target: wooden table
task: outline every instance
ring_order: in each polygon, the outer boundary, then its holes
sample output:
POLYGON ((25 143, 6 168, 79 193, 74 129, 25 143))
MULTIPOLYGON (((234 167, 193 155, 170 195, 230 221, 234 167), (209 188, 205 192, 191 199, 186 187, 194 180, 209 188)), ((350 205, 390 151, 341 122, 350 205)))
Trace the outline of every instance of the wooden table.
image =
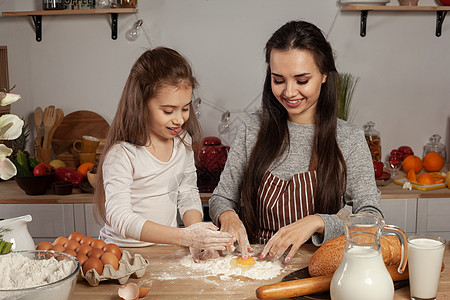
MULTIPOLYGON (((130 253, 138 253, 148 260, 149 264, 143 277, 138 279, 131 277, 128 282, 133 282, 137 284, 151 288, 147 298, 152 299, 234 299, 256 299, 255 292, 259 286, 280 282, 285 275, 307 266, 311 256, 317 248, 310 244, 302 246, 299 252, 284 268, 282 272, 278 277, 268 280, 254 280, 242 277, 235 277, 230 280, 225 280, 212 276, 201 276, 195 274, 179 264, 180 259, 189 254, 188 250, 182 247, 159 245, 142 248, 127 248, 130 253)), ((85 280, 77 283, 71 299, 89 300, 94 299, 117 299, 117 290, 120 285, 115 281, 105 281, 94 287, 89 286, 85 280)), ((450 242, 446 248, 444 260, 447 267, 441 274, 437 299, 450 299, 450 242)), ((409 299, 409 287, 405 287, 395 291, 394 300, 409 299)), ((262 249, 262 245, 255 245, 255 252, 259 253, 262 249)))

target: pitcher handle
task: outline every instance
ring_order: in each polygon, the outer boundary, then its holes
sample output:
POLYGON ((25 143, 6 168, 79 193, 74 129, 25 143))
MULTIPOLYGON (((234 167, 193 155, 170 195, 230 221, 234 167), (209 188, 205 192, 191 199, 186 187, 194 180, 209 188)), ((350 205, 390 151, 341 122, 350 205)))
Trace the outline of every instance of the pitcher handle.
POLYGON ((401 246, 402 251, 401 252, 401 260, 398 269, 398 273, 401 274, 404 272, 407 264, 408 256, 408 248, 407 243, 406 236, 403 230, 402 231, 399 227, 392 225, 385 225, 384 227, 384 231, 388 233, 392 233, 396 235, 399 238, 401 246))

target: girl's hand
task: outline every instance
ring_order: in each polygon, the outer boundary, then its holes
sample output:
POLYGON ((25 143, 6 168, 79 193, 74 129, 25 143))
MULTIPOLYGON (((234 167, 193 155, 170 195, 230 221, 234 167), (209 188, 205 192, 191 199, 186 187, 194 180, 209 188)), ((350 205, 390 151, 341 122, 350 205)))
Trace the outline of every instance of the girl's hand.
MULTIPOLYGON (((233 211, 224 211, 219 217, 219 221, 221 225, 221 231, 230 233, 233 237, 233 241, 237 241, 241 249, 241 255, 243 259, 248 259, 248 252, 254 252, 250 245, 246 231, 245 227, 237 214, 233 211)), ((231 247, 227 247, 227 251, 233 252, 235 248, 231 247)))
POLYGON ((183 233, 181 234, 179 244, 185 246, 207 250, 225 250, 227 246, 231 245, 233 242, 233 238, 231 234, 224 232, 220 232, 216 226, 210 223, 199 222, 182 229, 183 233))
POLYGON ((211 250, 204 250, 196 248, 189 248, 191 255, 194 261, 197 263, 201 260, 205 260, 213 258, 219 258, 221 255, 221 251, 211 250))
POLYGON ((289 247, 291 248, 285 259, 285 263, 289 262, 291 258, 295 255, 299 248, 316 232, 323 233, 324 223, 322 217, 315 215, 310 215, 282 228, 268 241, 261 254, 261 258, 264 258, 268 253, 276 259, 282 256, 289 247))

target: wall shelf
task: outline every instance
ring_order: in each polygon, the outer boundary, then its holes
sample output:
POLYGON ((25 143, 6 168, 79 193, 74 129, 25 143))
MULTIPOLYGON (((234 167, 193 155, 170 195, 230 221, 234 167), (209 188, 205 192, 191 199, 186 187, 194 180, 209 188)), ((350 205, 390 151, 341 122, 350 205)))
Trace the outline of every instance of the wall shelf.
POLYGON ((346 6, 342 6, 340 11, 361 11, 360 32, 360 36, 362 37, 366 36, 366 28, 368 12, 371 11, 379 11, 402 12, 417 12, 421 11, 432 12, 436 12, 436 31, 435 33, 437 37, 441 36, 442 26, 444 20, 448 11, 450 10, 450 6, 398 6, 360 5, 350 5, 346 6))
POLYGON ((112 8, 110 9, 94 9, 72 10, 54 10, 32 11, 3 12, 2 11, 2 16, 31 16, 33 20, 35 27, 36 37, 36 41, 40 42, 42 39, 42 16, 69 15, 86 15, 107 14, 111 14, 111 39, 116 40, 117 38, 118 14, 129 13, 137 13, 137 8, 112 8))

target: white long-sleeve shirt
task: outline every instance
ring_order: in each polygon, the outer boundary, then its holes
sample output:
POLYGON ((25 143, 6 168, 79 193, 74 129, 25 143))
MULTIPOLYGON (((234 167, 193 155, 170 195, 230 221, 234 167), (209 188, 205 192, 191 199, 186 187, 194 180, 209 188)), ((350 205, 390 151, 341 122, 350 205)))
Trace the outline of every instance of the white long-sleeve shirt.
MULTIPOLYGON (((122 247, 141 247, 150 245, 154 243, 139 241, 143 224, 148 220, 159 224, 173 227, 177 227, 177 210, 178 208, 181 218, 187 210, 199 210, 202 214, 202 205, 196 183, 197 179, 193 151, 187 148, 177 137, 174 141, 173 153, 168 162, 163 162, 154 157, 144 146, 138 146, 124 142, 117 143, 107 153, 103 166, 103 179, 105 191, 105 197, 106 219, 110 225, 106 224, 100 231, 100 238, 109 243, 114 243, 122 247)), ((188 135, 185 141, 190 142, 190 138, 188 135)))

